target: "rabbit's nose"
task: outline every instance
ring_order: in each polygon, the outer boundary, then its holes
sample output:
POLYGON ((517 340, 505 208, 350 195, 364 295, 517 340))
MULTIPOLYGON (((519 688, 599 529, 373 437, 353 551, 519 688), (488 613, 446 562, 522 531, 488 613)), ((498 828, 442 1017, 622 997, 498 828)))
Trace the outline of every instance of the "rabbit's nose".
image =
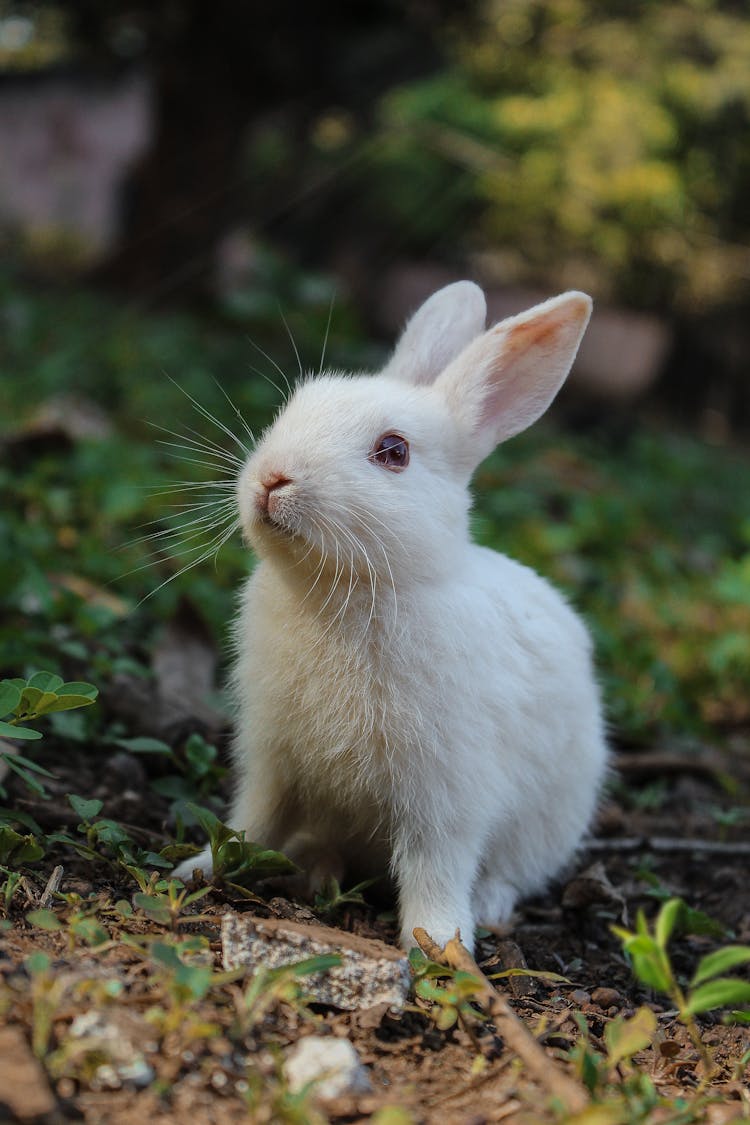
POLYGON ((256 496, 256 504, 259 510, 265 514, 274 515, 277 499, 277 492, 285 486, 291 483, 291 479, 281 473, 275 472, 270 472, 263 475, 259 481, 260 489, 256 496))

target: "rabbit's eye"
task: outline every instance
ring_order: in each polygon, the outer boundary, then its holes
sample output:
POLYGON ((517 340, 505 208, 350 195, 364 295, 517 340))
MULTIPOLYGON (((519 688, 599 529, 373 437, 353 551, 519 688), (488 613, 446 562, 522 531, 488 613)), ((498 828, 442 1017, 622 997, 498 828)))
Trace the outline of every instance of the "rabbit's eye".
POLYGON ((398 472, 406 468, 409 462, 409 445, 406 439, 395 433, 387 433, 378 439, 370 454, 370 459, 374 462, 391 471, 398 472))

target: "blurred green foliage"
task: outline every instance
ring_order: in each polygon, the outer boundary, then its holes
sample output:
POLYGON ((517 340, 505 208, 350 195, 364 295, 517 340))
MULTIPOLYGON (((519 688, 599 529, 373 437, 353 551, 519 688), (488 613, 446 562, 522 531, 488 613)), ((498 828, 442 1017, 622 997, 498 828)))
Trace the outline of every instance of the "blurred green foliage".
MULTIPOLYGON (((209 536, 141 541, 143 523, 162 534, 185 519, 170 481, 197 483, 227 476, 224 470, 173 460, 152 422, 232 448, 227 434, 195 409, 188 394, 242 438, 241 426, 225 392, 256 431, 268 421, 281 396, 253 367, 282 383, 275 362, 292 381, 298 365, 276 308, 261 307, 255 319, 201 321, 177 314, 148 317, 85 293, 32 293, 6 280, 1 284, 0 409, 5 447, 0 479, 0 675, 25 675, 46 667, 105 688, 117 672, 149 676, 153 635, 186 595, 221 639, 234 613, 236 589, 253 562, 235 534, 218 553, 177 578, 180 567, 204 554, 209 536), (61 391, 84 396, 102 406, 109 429, 103 435, 72 439, 38 428, 38 411, 61 391), (269 358, 260 357, 247 338, 247 326, 269 358)), ((750 523, 742 481, 749 477, 747 455, 656 430, 561 433, 548 421, 497 451, 476 475, 476 537, 540 570, 566 590, 594 627, 610 720, 628 738, 653 738, 657 731, 687 737, 747 721, 750 711, 750 523)), ((323 284, 289 292, 301 313, 290 321, 305 366, 318 369, 330 297, 323 284)), ((343 306, 334 312, 327 352, 333 365, 362 366, 369 356, 352 313, 343 306)), ((58 738, 80 740, 107 720, 105 707, 49 717, 58 738)), ((190 502, 214 504, 210 486, 186 493, 190 502)), ((126 737, 121 728, 108 730, 109 737, 126 737)))
POLYGON ((374 159, 380 172, 373 180, 377 204, 430 248, 450 234, 466 236, 467 248, 479 254, 485 275, 557 286, 573 285, 638 306, 699 308, 747 296, 750 221, 750 21, 746 7, 726 0, 631 0, 484 0, 475 19, 445 33, 452 66, 430 78, 392 91, 381 106, 382 144, 374 159))

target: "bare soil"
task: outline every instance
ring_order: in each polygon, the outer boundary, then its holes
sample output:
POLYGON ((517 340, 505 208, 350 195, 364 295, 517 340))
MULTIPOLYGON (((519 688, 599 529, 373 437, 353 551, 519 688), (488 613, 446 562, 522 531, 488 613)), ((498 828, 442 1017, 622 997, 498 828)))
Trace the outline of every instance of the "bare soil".
MULTIPOLYGON (((375 1009, 351 1013, 317 1007, 308 1018, 296 1005, 273 1003, 252 1027, 240 1020, 242 982, 233 982, 178 1011, 144 953, 120 940, 124 934, 167 933, 137 913, 127 923, 104 911, 100 916, 114 939, 99 951, 77 942, 66 932, 48 932, 28 924, 24 916, 37 905, 55 862, 64 865, 62 891, 105 902, 132 900, 135 884, 112 867, 80 859, 67 848, 34 867, 10 905, 11 928, 0 933, 0 1120, 121 1125, 147 1120, 153 1125, 177 1122, 361 1122, 387 1107, 400 1107, 413 1116, 391 1120, 464 1125, 555 1120, 547 1092, 531 1080, 488 1023, 470 1034, 462 1025, 441 1032, 420 1000, 403 1012, 375 1009), (283 1052, 300 1037, 310 1033, 349 1037, 370 1073, 372 1094, 295 1107, 282 1079, 283 1052), (52 958, 48 974, 34 978, 23 962, 40 949, 52 958)), ((542 1042, 552 1064, 573 1068, 564 1055, 580 1038, 583 1018, 594 1049, 601 1048, 606 1023, 647 1003, 658 1016, 657 1045, 636 1058, 668 1103, 691 1105, 703 1075, 696 1051, 665 1000, 643 989, 634 979, 610 925, 632 923, 639 907, 652 917, 662 896, 678 895, 724 928, 724 934, 682 934, 673 941, 673 964, 687 978, 701 955, 727 941, 750 943, 750 843, 728 811, 742 806, 750 785, 750 736, 734 731, 728 749, 640 750, 621 755, 622 777, 606 801, 591 839, 565 880, 520 907, 510 934, 481 937, 476 958, 488 973, 514 964, 565 975, 569 985, 514 977, 509 993, 514 1010, 542 1042)), ((167 804, 149 789, 149 763, 132 755, 95 758, 83 748, 77 755, 48 762, 56 774, 50 801, 27 802, 19 788, 14 795, 18 807, 27 807, 45 830, 75 829, 76 818, 63 799, 66 791, 102 798, 106 815, 129 825, 156 849, 168 833, 167 804)), ((721 1012, 699 1018, 703 1037, 718 1067, 707 1088, 713 1101, 686 1111, 679 1120, 734 1121, 750 1116, 747 1076, 740 1061, 750 1045, 748 1029, 723 1023, 721 1012)), ((216 969, 220 968, 219 921, 227 907, 269 917, 314 918, 310 905, 295 901, 277 885, 257 889, 264 903, 232 900, 216 891, 195 906, 203 918, 179 929, 207 936, 216 969)), ((374 906, 354 906, 322 921, 367 937, 396 941, 394 915, 374 906)), ((678 1120, 663 1106, 647 1120, 678 1120)))

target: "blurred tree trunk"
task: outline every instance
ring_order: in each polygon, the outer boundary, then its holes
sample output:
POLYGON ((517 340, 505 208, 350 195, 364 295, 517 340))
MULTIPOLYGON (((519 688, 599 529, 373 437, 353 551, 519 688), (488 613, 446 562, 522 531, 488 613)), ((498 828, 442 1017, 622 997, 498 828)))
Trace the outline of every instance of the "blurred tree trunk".
POLYGON ((199 75, 188 70, 176 60, 161 60, 154 75, 154 136, 150 147, 130 174, 121 192, 121 239, 112 253, 94 272, 94 279, 156 300, 176 292, 201 292, 210 285, 215 247, 237 209, 236 172, 248 110, 221 76, 204 63, 199 75))
POLYGON ((124 32, 144 44, 136 56, 153 76, 155 127, 151 146, 132 172, 123 193, 121 238, 115 250, 95 271, 94 279, 154 299, 179 292, 180 297, 208 290, 217 242, 234 221, 246 215, 253 195, 247 172, 244 184, 239 180, 242 149, 248 125, 273 112, 302 151, 312 119, 326 108, 344 109, 361 122, 371 120, 378 96, 391 85, 430 71, 442 60, 436 43, 449 21, 467 18, 477 0, 328 0, 324 2, 212 0, 208 5, 194 0, 135 0, 126 7, 114 0, 71 0, 72 33, 92 62, 100 66, 124 32))

